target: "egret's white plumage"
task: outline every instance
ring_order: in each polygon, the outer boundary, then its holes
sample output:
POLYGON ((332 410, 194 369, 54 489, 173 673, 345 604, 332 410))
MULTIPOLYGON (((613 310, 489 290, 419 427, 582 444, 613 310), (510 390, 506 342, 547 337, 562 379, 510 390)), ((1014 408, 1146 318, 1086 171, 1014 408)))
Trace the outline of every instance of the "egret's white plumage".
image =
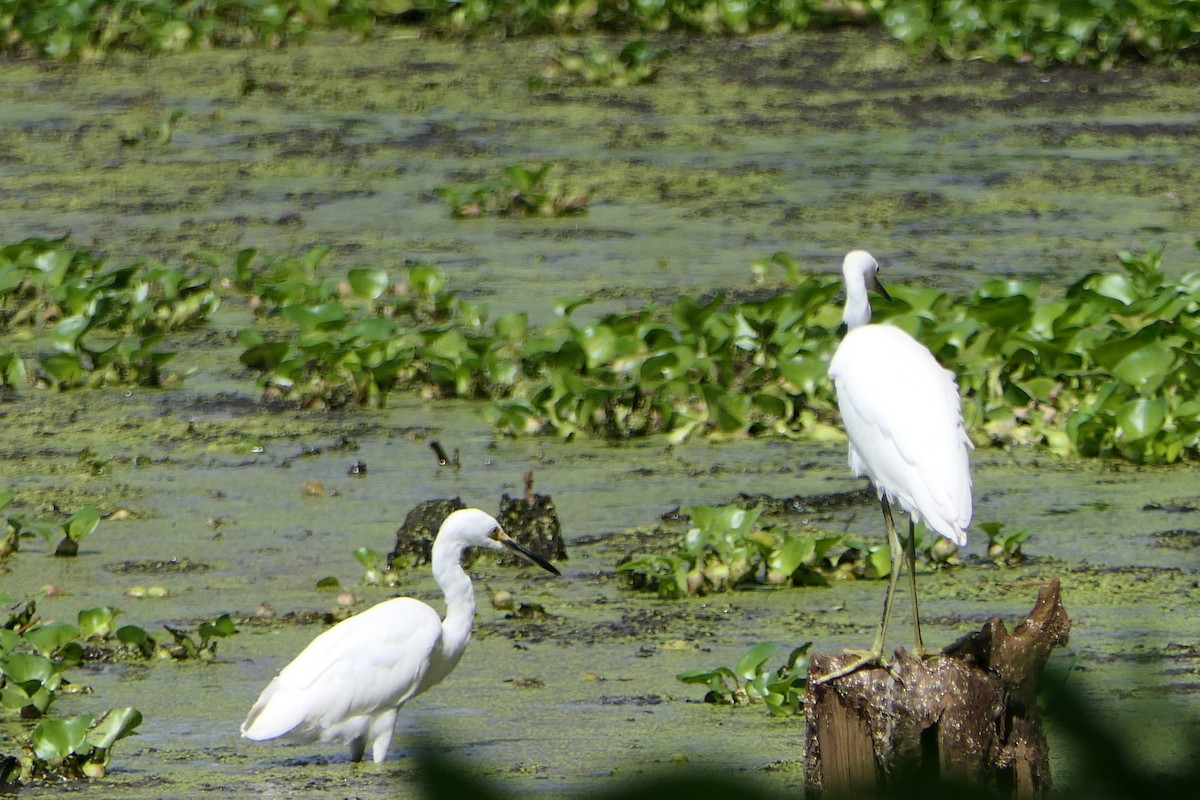
POLYGON ((850 441, 849 464, 855 475, 866 475, 878 491, 926 526, 961 546, 967 542, 965 530, 972 517, 971 486, 967 450, 969 443, 961 422, 960 399, 953 373, 943 369, 925 347, 901 329, 887 325, 867 325, 848 331, 830 363, 829 374, 835 386, 843 422, 850 441))
POLYGON ((853 671, 863 665, 880 662, 895 587, 904 561, 908 563, 912 589, 916 651, 922 650, 915 590, 914 522, 919 522, 958 545, 964 545, 972 513, 971 482, 967 450, 971 445, 963 427, 960 401, 954 374, 942 368, 927 348, 903 330, 890 325, 870 324, 869 284, 886 294, 877 278, 878 264, 867 252, 859 250, 848 253, 843 263, 846 298, 843 320, 849 329, 828 366, 849 441, 849 465, 854 474, 868 476, 879 495, 889 535, 892 566, 883 619, 874 645, 863 659, 820 679, 824 681, 853 671), (909 537, 904 553, 892 519, 891 503, 897 504, 910 515, 909 537))
POLYGON ((265 688, 240 728, 244 737, 258 741, 282 737, 303 742, 348 742, 353 760, 360 761, 369 742, 375 763, 384 762, 391 741, 398 712, 405 702, 443 680, 455 668, 470 639, 475 609, 474 588, 460 561, 465 549, 472 546, 516 553, 557 575, 554 567, 507 536, 494 518, 475 508, 450 513, 439 530, 432 549, 432 571, 446 598, 447 611, 444 620, 429 606, 413 598, 397 598, 382 602, 320 634, 265 688))

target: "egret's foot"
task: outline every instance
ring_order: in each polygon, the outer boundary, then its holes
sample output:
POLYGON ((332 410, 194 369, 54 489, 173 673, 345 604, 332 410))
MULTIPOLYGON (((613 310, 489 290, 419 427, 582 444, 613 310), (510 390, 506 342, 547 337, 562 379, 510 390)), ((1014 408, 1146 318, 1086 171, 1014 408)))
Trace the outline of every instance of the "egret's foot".
POLYGON ((859 654, 859 657, 847 665, 835 670, 812 681, 812 685, 819 685, 845 676, 869 666, 883 666, 887 669, 888 665, 883 658, 882 649, 867 651, 846 651, 847 654, 859 654))

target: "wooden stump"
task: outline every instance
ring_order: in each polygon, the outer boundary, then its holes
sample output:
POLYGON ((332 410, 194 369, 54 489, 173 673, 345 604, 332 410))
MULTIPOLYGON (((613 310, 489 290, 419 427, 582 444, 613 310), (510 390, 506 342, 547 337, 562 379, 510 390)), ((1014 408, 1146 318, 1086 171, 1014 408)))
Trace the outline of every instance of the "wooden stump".
MULTIPOLYGON (((553 500, 549 495, 533 493, 533 471, 527 471, 524 475, 524 496, 514 498, 505 493, 501 499, 497 519, 508 534, 535 554, 550 561, 565 561, 568 556, 561 530, 561 526, 553 500)), ((501 563, 521 564, 522 560, 514 556, 502 556, 501 563)))
POLYGON ((449 514, 466 507, 460 497, 422 501, 412 508, 396 532, 395 545, 387 560, 389 570, 399 559, 401 567, 421 566, 431 562, 432 545, 441 525, 449 514))
POLYGON ((986 787, 1000 795, 1020 800, 1043 797, 1052 789, 1047 746, 1036 707, 1037 679, 1052 649, 1067 643, 1071 622, 1061 604, 1058 580, 1042 588, 1032 612, 1009 634, 1000 618, 993 618, 978 632, 964 636, 933 659, 917 660, 898 648, 889 670, 879 667, 864 669, 815 687, 811 681, 854 659, 851 655, 814 654, 810 661, 806 709, 805 796, 835 798, 868 796, 893 783, 938 781, 986 787))

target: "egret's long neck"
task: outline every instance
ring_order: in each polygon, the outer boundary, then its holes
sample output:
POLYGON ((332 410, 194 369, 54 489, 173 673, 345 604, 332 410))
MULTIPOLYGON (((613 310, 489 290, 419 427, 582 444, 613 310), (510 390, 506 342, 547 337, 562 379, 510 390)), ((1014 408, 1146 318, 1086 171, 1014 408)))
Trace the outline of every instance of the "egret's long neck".
POLYGON ((845 286, 846 298, 843 316, 843 322, 849 330, 869 323, 871 319, 871 311, 866 284, 861 275, 854 275, 846 274, 844 282, 845 286))
POLYGON ((434 544, 432 550, 432 570, 435 580, 444 593, 446 600, 446 612, 443 622, 443 656, 453 665, 463 653, 470 639, 475 611, 475 598, 472 582, 460 564, 465 546, 461 542, 439 538, 434 544))

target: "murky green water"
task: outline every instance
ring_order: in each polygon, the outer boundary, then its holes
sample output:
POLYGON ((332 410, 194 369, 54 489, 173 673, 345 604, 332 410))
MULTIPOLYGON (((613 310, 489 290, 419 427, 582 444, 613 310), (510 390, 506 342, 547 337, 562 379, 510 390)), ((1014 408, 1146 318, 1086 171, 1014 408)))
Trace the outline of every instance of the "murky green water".
MULTIPOLYGON (((530 93, 525 83, 561 45, 553 40, 435 44, 404 35, 360 46, 330 38, 282 52, 220 52, 82 66, 6 63, 0 71, 0 230, 5 241, 64 232, 116 259, 192 264, 198 250, 292 253, 331 244, 330 270, 424 260, 446 268, 451 288, 545 320, 556 297, 589 291, 607 308, 750 284, 749 261, 785 249, 816 270, 835 271, 846 248, 867 247, 883 260, 890 279, 966 289, 990 274, 1036 275, 1059 287, 1092 269, 1113 267, 1115 250, 1164 244, 1170 274, 1196 269, 1196 70, 1092 72, 942 64, 910 65, 892 44, 859 32, 745 40, 667 40, 676 53, 657 86, 530 93), (558 178, 593 197, 589 215, 559 222, 452 221, 434 189, 474 183, 512 162, 558 161, 558 178), (153 131, 174 108, 185 110, 168 144, 153 142, 153 131)), ((58 714, 134 704, 147 716, 138 738, 119 743, 105 793, 130 797, 234 796, 397 797, 413 792, 411 749, 417 735, 436 735, 483 774, 517 791, 550 794, 676 764, 727 765, 790 792, 801 783, 802 724, 753 709, 712 708, 672 677, 682 669, 733 663, 752 643, 816 641, 821 650, 865 644, 876 621, 883 585, 849 584, 823 590, 759 590, 669 604, 623 591, 609 571, 633 540, 613 534, 651 525, 676 505, 728 502, 741 492, 787 496, 853 489, 841 448, 765 441, 669 446, 659 440, 622 445, 496 440, 466 405, 397 398, 386 411, 324 415, 263 413, 225 338, 196 340, 175 365, 197 369, 178 390, 49 395, 26 388, 0 406, 0 477, 27 508, 129 507, 134 519, 104 523, 76 560, 52 559, 40 541, 0 565, 0 588, 17 598, 52 583, 68 594, 38 601, 44 617, 72 619, 79 609, 114 604, 147 630, 271 604, 279 611, 331 608, 335 598, 312 587, 327 574, 353 585, 362 572, 350 553, 362 544, 386 551, 405 512, 424 498, 457 496, 491 511, 529 468, 558 505, 572 557, 563 580, 479 562, 480 580, 547 607, 549 623, 513 622, 482 602, 477 637, 450 681, 409 706, 387 765, 351 767, 341 747, 252 745, 237 738, 237 726, 259 689, 319 628, 247 623, 208 664, 99 665, 80 674, 97 696, 60 699, 58 714), (462 452, 461 470, 439 469, 427 444, 432 437, 462 452), (177 560, 204 568, 129 574, 124 562, 177 560), (76 456, 85 446, 114 459, 100 476, 84 471, 76 456), (133 600, 124 591, 153 582, 170 588, 168 600, 133 600), (304 482, 323 483, 325 497, 302 497, 304 482), (352 460, 369 464, 365 478, 346 474, 352 460)), ((1078 659, 1078 678, 1143 754, 1168 767, 1182 746, 1171 702, 1198 716, 1196 553, 1162 532, 1197 529, 1196 468, 1145 469, 986 450, 975 453, 976 519, 1032 528, 1028 563, 1013 570, 974 565, 921 576, 928 642, 944 644, 997 613, 1011 620, 1029 609, 1041 582, 1059 576, 1075 626, 1066 660, 1078 659)), ((881 527, 872 505, 817 521, 861 534, 881 527)), ((229 332, 247 323, 246 310, 231 299, 215 322, 229 332)), ((437 603, 431 578, 418 573, 401 590, 437 603)), ((355 588, 364 605, 390 596, 389 589, 355 588)))

